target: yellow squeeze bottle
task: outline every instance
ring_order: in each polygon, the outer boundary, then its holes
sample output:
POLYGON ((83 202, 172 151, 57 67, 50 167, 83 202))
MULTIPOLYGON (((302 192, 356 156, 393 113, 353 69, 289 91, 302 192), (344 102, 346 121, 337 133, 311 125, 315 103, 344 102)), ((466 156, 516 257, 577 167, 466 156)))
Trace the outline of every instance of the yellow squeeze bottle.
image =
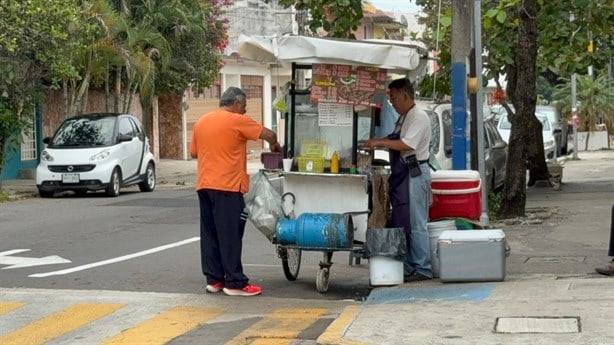
POLYGON ((331 158, 330 172, 333 173, 338 173, 339 171, 339 158, 335 150, 331 158))

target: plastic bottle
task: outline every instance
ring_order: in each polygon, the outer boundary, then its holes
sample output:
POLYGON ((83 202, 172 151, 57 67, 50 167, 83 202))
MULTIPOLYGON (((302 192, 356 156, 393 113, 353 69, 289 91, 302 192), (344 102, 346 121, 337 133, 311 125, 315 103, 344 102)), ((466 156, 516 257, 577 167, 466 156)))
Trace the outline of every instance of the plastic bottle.
POLYGON ((331 159, 330 172, 333 173, 339 173, 339 158, 337 152, 335 151, 332 155, 331 159))

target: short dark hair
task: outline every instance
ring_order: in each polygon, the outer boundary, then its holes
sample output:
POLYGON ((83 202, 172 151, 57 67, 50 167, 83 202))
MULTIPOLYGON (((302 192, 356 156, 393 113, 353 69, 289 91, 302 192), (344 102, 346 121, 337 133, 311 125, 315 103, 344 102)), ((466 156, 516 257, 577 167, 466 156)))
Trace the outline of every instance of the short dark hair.
POLYGON ((408 94, 412 100, 414 99, 414 95, 415 93, 414 88, 411 82, 408 78, 400 78, 392 81, 388 86, 388 90, 394 89, 408 94))
POLYGON ((246 95, 244 91, 237 87, 229 87, 222 95, 220 99, 219 104, 220 107, 226 106, 230 106, 235 103, 234 102, 238 101, 242 101, 246 99, 246 95))

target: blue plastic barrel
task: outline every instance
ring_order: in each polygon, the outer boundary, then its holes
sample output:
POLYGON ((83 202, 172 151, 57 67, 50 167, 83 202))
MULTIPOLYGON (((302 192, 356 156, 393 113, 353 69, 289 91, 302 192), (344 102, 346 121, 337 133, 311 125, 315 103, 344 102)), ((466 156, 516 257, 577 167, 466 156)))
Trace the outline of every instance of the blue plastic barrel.
POLYGON ((303 247, 324 248, 350 248, 353 242, 353 223, 350 215, 338 214, 312 213, 305 213, 300 215, 297 219, 283 219, 278 222, 276 228, 276 243, 283 245, 294 245, 303 247))

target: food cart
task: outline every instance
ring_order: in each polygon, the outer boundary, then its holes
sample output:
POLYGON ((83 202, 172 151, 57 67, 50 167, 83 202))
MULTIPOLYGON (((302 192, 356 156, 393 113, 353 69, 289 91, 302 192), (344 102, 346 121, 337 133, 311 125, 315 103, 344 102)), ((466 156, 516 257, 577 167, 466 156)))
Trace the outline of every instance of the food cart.
POLYGON ((372 137, 380 119, 379 110, 386 99, 386 83, 395 73, 399 77, 407 76, 413 79, 424 72, 426 64, 426 50, 418 43, 379 40, 361 41, 295 36, 271 37, 253 37, 241 36, 235 50, 242 57, 281 65, 291 69, 291 81, 288 94, 283 158, 293 158, 292 170, 278 172, 283 178, 283 202, 291 204, 289 213, 297 219, 280 221, 277 225, 277 233, 272 242, 276 244, 286 278, 292 281, 298 277, 302 250, 323 251, 323 256, 316 279, 316 287, 319 292, 326 292, 333 251, 343 250, 355 254, 360 252, 369 225, 373 223, 373 215, 375 183, 381 185, 386 181, 372 170, 373 152, 360 150, 360 143, 372 137))

